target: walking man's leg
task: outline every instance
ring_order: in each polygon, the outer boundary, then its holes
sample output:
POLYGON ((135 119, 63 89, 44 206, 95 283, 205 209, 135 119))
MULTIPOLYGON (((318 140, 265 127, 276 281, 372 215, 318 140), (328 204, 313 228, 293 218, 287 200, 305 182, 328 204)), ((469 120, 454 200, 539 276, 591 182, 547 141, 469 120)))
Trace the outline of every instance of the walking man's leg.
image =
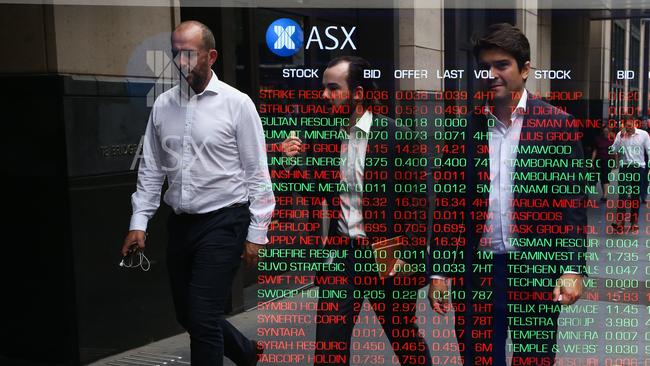
MULTIPOLYGON (((213 214, 190 219, 191 223, 184 238, 185 251, 190 257, 190 262, 186 293, 186 302, 175 301, 179 314, 187 310, 185 326, 190 335, 192 365, 223 365, 224 343, 229 347, 224 354, 238 365, 248 365, 254 362, 255 351, 250 341, 240 332, 224 319, 233 279, 239 265, 249 218, 247 206, 242 208, 226 209, 213 214)), ((183 290, 177 288, 183 277, 170 271, 172 286, 177 285, 176 294, 183 294, 183 290)), ((185 318, 185 314, 180 314, 179 319, 185 318)), ((168 258, 170 263, 174 262, 174 258, 168 258)))

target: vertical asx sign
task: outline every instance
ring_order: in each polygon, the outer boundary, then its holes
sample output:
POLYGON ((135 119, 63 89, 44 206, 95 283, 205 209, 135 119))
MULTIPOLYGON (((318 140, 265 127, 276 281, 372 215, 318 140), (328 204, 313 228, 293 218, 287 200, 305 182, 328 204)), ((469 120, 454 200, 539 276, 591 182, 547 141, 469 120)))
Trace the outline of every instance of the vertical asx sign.
MULTIPOLYGON (((285 18, 280 18, 271 23, 267 29, 266 34, 266 40, 267 46, 271 52, 279 56, 284 57, 292 56, 300 50, 303 44, 304 36, 303 30, 298 23, 291 19, 285 18)), ((347 47, 356 50, 356 46, 352 38, 356 29, 355 25, 349 29, 344 26, 328 26, 323 29, 312 25, 309 34, 308 39, 305 45, 306 50, 313 46, 323 50, 345 49, 347 47)))

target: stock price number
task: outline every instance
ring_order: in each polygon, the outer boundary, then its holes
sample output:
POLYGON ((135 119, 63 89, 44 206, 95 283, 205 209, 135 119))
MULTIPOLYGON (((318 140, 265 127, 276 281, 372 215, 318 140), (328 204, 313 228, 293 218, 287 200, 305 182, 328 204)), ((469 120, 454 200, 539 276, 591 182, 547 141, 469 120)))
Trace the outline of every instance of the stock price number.
POLYGON ((395 123, 397 127, 407 127, 411 128, 418 127, 427 127, 428 125, 428 120, 425 116, 420 118, 397 118, 395 119, 395 123))
POLYGON ((395 144, 396 152, 399 154, 425 154, 428 150, 427 145, 422 144, 418 143, 418 144, 395 144))
POLYGON ((353 364, 363 364, 382 365, 386 364, 385 360, 384 355, 378 354, 380 355, 368 354, 353 354, 351 357, 353 364))
POLYGON ((352 349, 355 351, 383 351, 387 348, 386 347, 384 342, 377 342, 369 341, 363 342, 353 341, 352 344, 352 349))
POLYGON ((426 167, 427 165, 427 158, 425 157, 416 157, 404 158, 396 157, 394 160, 394 165, 397 167, 426 167))
POLYGON ((432 163, 433 167, 466 167, 467 163, 467 159, 463 157, 443 158, 437 157, 432 158, 432 163))
POLYGON ((414 184, 398 183, 394 183, 394 192, 397 193, 426 193, 426 184, 424 183, 414 184))
POLYGON ((400 181, 425 181, 426 179, 426 171, 412 171, 408 170, 404 171, 396 170, 394 172, 394 179, 400 181))
MULTIPOLYGON (((354 290, 353 293, 353 298, 358 299, 365 299, 363 298, 372 299, 385 299, 386 295, 384 291, 380 289, 374 289, 372 290, 369 289, 365 290, 354 290)), ((355 263, 355 267, 356 269, 356 265, 355 263)))

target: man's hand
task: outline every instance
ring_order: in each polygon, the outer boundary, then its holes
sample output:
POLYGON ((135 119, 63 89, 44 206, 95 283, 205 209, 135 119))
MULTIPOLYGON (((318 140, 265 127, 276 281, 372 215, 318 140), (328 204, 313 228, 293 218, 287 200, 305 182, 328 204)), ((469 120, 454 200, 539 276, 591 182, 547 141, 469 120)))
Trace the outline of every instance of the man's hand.
POLYGON ((289 157, 293 157, 299 154, 301 149, 302 141, 297 137, 289 137, 280 144, 281 150, 284 155, 289 157))
POLYGON ((243 260, 246 267, 251 268, 256 267, 259 260, 258 254, 259 250, 265 247, 265 245, 257 244, 246 241, 244 245, 244 251, 242 255, 243 260))
POLYGON ((138 230, 132 230, 128 232, 128 233, 123 243, 121 250, 122 256, 126 256, 130 247, 136 243, 140 250, 145 250, 145 238, 146 236, 144 231, 138 230))
POLYGON ((583 290, 583 276, 579 274, 564 274, 557 280, 557 284, 553 291, 553 301, 556 301, 564 305, 570 305, 576 302, 581 297, 583 290))
POLYGON ((449 290, 446 279, 432 279, 429 287, 428 298, 431 306, 433 310, 440 314, 446 314, 449 308, 449 290))
POLYGON ((407 271, 403 269, 407 264, 408 263, 398 258, 394 265, 389 274, 389 277, 395 277, 393 276, 402 277, 406 277, 410 276, 415 273, 412 271, 407 271))

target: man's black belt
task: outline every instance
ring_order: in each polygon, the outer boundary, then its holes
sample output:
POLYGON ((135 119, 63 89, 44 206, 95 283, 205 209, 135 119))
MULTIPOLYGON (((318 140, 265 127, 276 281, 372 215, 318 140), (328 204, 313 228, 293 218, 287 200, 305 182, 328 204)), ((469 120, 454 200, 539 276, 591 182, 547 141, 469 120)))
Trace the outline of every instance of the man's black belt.
POLYGON ((198 218, 196 219, 212 216, 221 213, 222 211, 249 206, 249 202, 241 202, 239 203, 235 203, 231 205, 224 207, 220 208, 216 210, 204 213, 195 213, 197 214, 183 213, 178 214, 175 216, 181 217, 194 218, 198 218))

